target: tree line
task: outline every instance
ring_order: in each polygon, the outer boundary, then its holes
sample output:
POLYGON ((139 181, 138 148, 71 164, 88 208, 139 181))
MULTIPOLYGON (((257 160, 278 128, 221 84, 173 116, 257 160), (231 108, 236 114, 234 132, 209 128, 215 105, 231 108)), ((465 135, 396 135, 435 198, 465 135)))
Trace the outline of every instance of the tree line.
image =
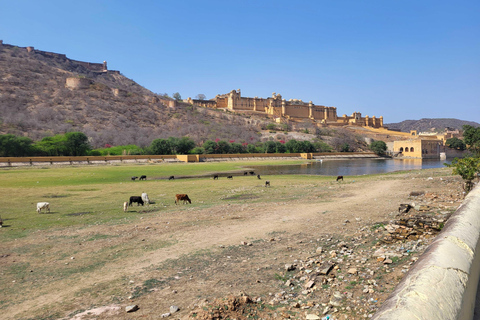
POLYGON ((187 154, 230 154, 253 153, 298 153, 329 152, 333 151, 332 147, 321 141, 316 142, 291 140, 287 141, 275 141, 257 142, 252 144, 221 140, 208 140, 198 145, 190 137, 159 139, 153 140, 149 146, 143 148, 135 145, 115 146, 107 145, 103 148, 93 149, 87 136, 81 132, 71 132, 45 137, 38 141, 34 141, 27 137, 16 136, 12 134, 0 135, 0 157, 50 156, 79 156, 134 155, 164 155, 187 154))

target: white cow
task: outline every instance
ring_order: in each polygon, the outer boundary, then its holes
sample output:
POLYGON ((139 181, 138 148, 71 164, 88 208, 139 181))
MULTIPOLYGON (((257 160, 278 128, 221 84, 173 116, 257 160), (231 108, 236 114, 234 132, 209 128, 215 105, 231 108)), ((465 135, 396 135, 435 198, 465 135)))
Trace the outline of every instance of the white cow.
POLYGON ((124 212, 127 212, 129 204, 128 202, 124 202, 123 206, 124 212))
POLYGON ((44 210, 50 212, 50 210, 49 203, 47 202, 41 202, 37 203, 37 212, 40 213, 43 208, 44 210))
POLYGON ((141 197, 145 204, 149 204, 150 203, 147 193, 143 192, 145 193, 142 193, 141 197))

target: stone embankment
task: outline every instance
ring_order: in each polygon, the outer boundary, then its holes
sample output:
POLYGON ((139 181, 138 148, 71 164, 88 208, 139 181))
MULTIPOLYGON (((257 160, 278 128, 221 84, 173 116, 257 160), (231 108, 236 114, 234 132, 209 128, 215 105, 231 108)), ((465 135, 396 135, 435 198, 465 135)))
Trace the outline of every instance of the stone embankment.
POLYGON ((344 159, 378 158, 374 153, 355 153, 317 153, 273 154, 219 154, 197 155, 144 155, 132 156, 128 155, 122 156, 90 156, 68 157, 0 157, 0 167, 30 166, 49 165, 95 165, 110 164, 133 163, 192 162, 192 161, 209 162, 236 161, 250 161, 273 160, 298 160, 307 159, 321 161, 325 160, 344 159))
POLYGON ((373 318, 378 320, 413 319, 473 319, 477 289, 480 273, 480 190, 478 186, 470 192, 460 207, 445 225, 442 231, 419 259, 412 269, 403 279, 373 318))

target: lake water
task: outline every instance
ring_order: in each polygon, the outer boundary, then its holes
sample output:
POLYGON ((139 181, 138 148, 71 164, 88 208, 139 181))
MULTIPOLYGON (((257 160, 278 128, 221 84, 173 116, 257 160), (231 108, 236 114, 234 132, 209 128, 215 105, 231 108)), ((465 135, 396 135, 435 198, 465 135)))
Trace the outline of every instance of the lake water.
POLYGON ((329 175, 333 176, 344 175, 359 175, 384 173, 397 171, 436 168, 445 167, 443 163, 450 163, 451 161, 428 159, 430 160, 412 159, 355 159, 353 160, 332 160, 314 161, 303 164, 295 165, 280 165, 258 166, 249 166, 258 173, 266 175, 271 174, 298 174, 321 175, 329 175))

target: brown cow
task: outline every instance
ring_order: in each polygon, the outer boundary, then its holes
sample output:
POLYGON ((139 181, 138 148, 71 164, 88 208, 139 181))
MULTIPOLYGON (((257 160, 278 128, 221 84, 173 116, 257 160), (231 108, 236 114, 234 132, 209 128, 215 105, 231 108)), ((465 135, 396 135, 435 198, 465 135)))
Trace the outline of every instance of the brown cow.
POLYGON ((184 205, 187 201, 191 204, 191 201, 187 194, 176 194, 175 199, 175 203, 176 205, 181 201, 183 200, 184 205))

